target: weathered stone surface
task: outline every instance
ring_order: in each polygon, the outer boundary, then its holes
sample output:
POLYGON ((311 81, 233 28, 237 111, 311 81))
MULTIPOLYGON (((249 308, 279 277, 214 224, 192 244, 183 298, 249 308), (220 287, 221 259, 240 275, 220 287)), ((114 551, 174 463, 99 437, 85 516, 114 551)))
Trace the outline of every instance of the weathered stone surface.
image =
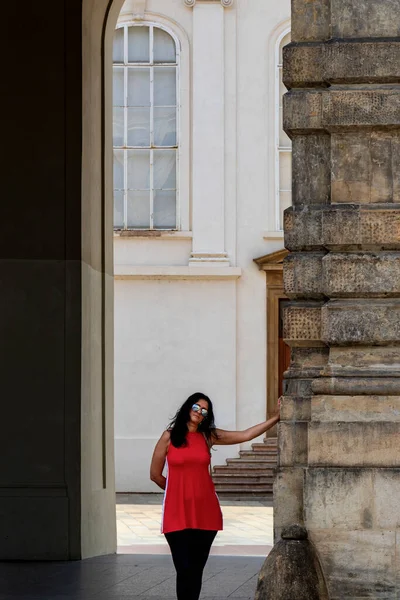
POLYGON ((286 421, 292 422, 301 421, 309 421, 311 417, 311 397, 285 395, 282 399, 280 412, 281 422, 286 421))
POLYGON ((330 165, 330 159, 331 147, 330 136, 324 132, 304 135, 296 135, 292 141, 292 171, 293 175, 292 186, 292 201, 293 205, 314 204, 328 204, 330 200, 331 174, 330 165))
POLYGON ((322 260, 325 254, 324 252, 316 253, 309 253, 292 253, 284 260, 283 271, 283 275, 285 294, 292 299, 323 299, 324 297, 322 290, 322 260))
POLYGON ((309 0, 305 3, 304 0, 292 0, 292 40, 297 42, 302 41, 322 41, 330 38, 330 0, 309 0))
POLYGON ((367 250, 371 251, 392 250, 400 250, 400 212, 398 204, 375 205, 337 204, 332 206, 292 207, 285 211, 285 247, 292 251, 314 251, 322 249, 340 251, 367 250))
POLYGON ((360 599, 381 600, 396 600, 396 535, 395 531, 372 530, 368 529, 360 530, 314 529, 309 531, 309 536, 316 546, 327 580, 329 591, 330 600, 360 599))
POLYGON ((287 344, 292 347, 299 346, 305 346, 310 347, 323 345, 321 341, 321 304, 315 303, 288 305, 284 310, 284 325, 283 336, 287 344))
POLYGON ((331 0, 331 38, 379 38, 400 37, 400 30, 398 16, 399 5, 397 0, 366 0, 331 0))
POLYGON ((309 466, 326 466, 361 467, 365 466, 372 467, 376 466, 383 467, 400 467, 400 422, 338 422, 334 423, 316 422, 311 421, 308 426, 308 438, 309 442, 308 459, 309 466))
POLYGON ((311 413, 313 421, 322 422, 375 422, 379 421, 386 422, 400 422, 400 396, 373 396, 371 395, 359 396, 314 395, 311 400, 311 413))
POLYGON ((327 345, 346 345, 350 344, 375 345, 387 345, 400 343, 400 299, 389 299, 365 300, 359 299, 357 300, 331 300, 321 308, 321 338, 327 345))
POLYGON ((400 378, 388 377, 321 377, 312 381, 311 386, 312 392, 315 394, 352 395, 379 395, 384 393, 386 395, 400 395, 400 378))
POLYGON ((303 524, 303 502, 304 480, 304 469, 300 467, 278 468, 274 484, 274 529, 275 541, 279 540, 282 529, 294 523, 303 524), (280 498, 285 501, 275 501, 280 498))
POLYGON ((349 128, 361 129, 374 127, 381 130, 400 126, 400 96, 397 90, 387 89, 338 89, 330 88, 329 90, 311 89, 303 90, 293 89, 284 95, 284 116, 283 123, 285 131, 290 135, 310 133, 322 131, 329 132, 338 132, 345 131, 349 128))
POLYGON ((299 87, 308 87, 337 84, 360 84, 364 83, 375 84, 400 83, 400 41, 393 40, 332 40, 324 44, 288 44, 283 51, 283 81, 288 88, 299 87))
MULTIPOLYGON (((267 558, 260 572, 255 599, 256 600, 328 600, 329 598, 322 569, 314 547, 308 539, 282 539, 276 545, 267 558)), ((291 533, 296 529, 298 533, 305 530, 299 527, 291 527, 291 533)))
POLYGON ((323 368, 321 372, 321 376, 372 377, 385 376, 400 377, 400 354, 398 346, 348 346, 346 347, 331 347, 329 354, 329 360, 323 368))
MULTIPOLYGON (((320 288, 324 295, 331 298, 364 298, 395 297, 400 295, 400 253, 381 252, 381 253, 337 253, 328 253, 320 263, 323 274, 323 280, 320 288)), ((291 260, 291 256, 300 256, 297 254, 287 256, 287 264, 296 264, 296 270, 293 276, 293 288, 295 288, 296 276, 300 279, 302 271, 297 265, 300 261, 291 260)), ((311 259, 310 271, 314 266, 314 272, 318 273, 315 260, 311 259)), ((307 253, 301 253, 302 260, 306 261, 307 253)))
POLYGON ((332 203, 358 203, 356 204, 398 202, 400 198, 400 133, 396 131, 361 131, 344 134, 332 134, 332 203))
POLYGON ((305 508, 305 519, 310 530, 314 529, 363 530, 387 530, 392 531, 400 527, 400 469, 352 468, 332 469, 309 468, 306 473, 306 480, 304 504, 305 508))
POLYGON ((287 422, 280 422, 278 428, 279 432, 278 443, 279 452, 278 453, 278 467, 307 466, 308 446, 308 422, 298 422, 294 424, 287 422))

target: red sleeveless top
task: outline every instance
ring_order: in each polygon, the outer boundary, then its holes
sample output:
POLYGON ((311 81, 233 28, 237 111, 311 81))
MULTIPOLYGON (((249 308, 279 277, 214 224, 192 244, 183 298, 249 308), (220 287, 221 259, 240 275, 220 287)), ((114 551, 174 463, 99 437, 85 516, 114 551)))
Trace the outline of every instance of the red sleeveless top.
POLYGON ((210 453, 206 440, 201 432, 188 432, 186 440, 188 445, 178 448, 174 447, 171 442, 167 454, 167 462, 168 472, 163 505, 162 524, 161 530, 163 534, 185 529, 222 530, 222 513, 209 470, 210 460, 210 453))

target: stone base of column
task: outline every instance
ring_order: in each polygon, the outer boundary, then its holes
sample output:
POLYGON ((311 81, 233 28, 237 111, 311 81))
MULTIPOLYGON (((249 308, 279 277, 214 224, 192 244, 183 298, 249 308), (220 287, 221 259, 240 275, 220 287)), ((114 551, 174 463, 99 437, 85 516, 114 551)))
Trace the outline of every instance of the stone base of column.
POLYGON ((194 267, 198 266, 202 267, 209 266, 219 267, 224 266, 230 266, 230 262, 227 253, 191 253, 191 256, 189 260, 189 266, 194 267))
POLYGON ((298 525, 293 525, 285 528, 282 532, 281 540, 276 544, 266 560, 260 572, 258 582, 255 600, 329 600, 329 597, 323 573, 317 553, 313 545, 308 539, 307 529, 298 525))

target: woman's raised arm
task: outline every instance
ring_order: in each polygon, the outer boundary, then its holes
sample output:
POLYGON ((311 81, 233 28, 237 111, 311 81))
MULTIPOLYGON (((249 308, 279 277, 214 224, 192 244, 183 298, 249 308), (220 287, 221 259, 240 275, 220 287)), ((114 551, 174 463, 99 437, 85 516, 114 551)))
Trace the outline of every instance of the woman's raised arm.
POLYGON ((225 445, 236 444, 250 441, 266 432, 267 431, 277 424, 280 419, 279 410, 276 414, 265 422, 261 423, 242 431, 228 431, 219 429, 215 429, 218 437, 213 437, 213 445, 225 445))
POLYGON ((157 443, 154 450, 150 470, 150 479, 158 485, 161 489, 165 490, 166 482, 166 478, 162 474, 164 467, 167 453, 170 441, 170 431, 165 431, 157 443))

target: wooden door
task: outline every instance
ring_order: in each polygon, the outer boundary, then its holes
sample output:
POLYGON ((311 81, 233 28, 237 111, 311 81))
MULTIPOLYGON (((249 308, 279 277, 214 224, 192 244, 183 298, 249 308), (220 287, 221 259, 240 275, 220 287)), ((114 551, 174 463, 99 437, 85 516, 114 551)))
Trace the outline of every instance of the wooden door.
POLYGON ((279 302, 279 328, 278 351, 278 395, 280 396, 284 393, 283 384, 283 375, 285 371, 289 368, 291 355, 290 352, 290 347, 284 342, 283 337, 283 311, 284 307, 288 304, 288 300, 280 299, 279 302))

